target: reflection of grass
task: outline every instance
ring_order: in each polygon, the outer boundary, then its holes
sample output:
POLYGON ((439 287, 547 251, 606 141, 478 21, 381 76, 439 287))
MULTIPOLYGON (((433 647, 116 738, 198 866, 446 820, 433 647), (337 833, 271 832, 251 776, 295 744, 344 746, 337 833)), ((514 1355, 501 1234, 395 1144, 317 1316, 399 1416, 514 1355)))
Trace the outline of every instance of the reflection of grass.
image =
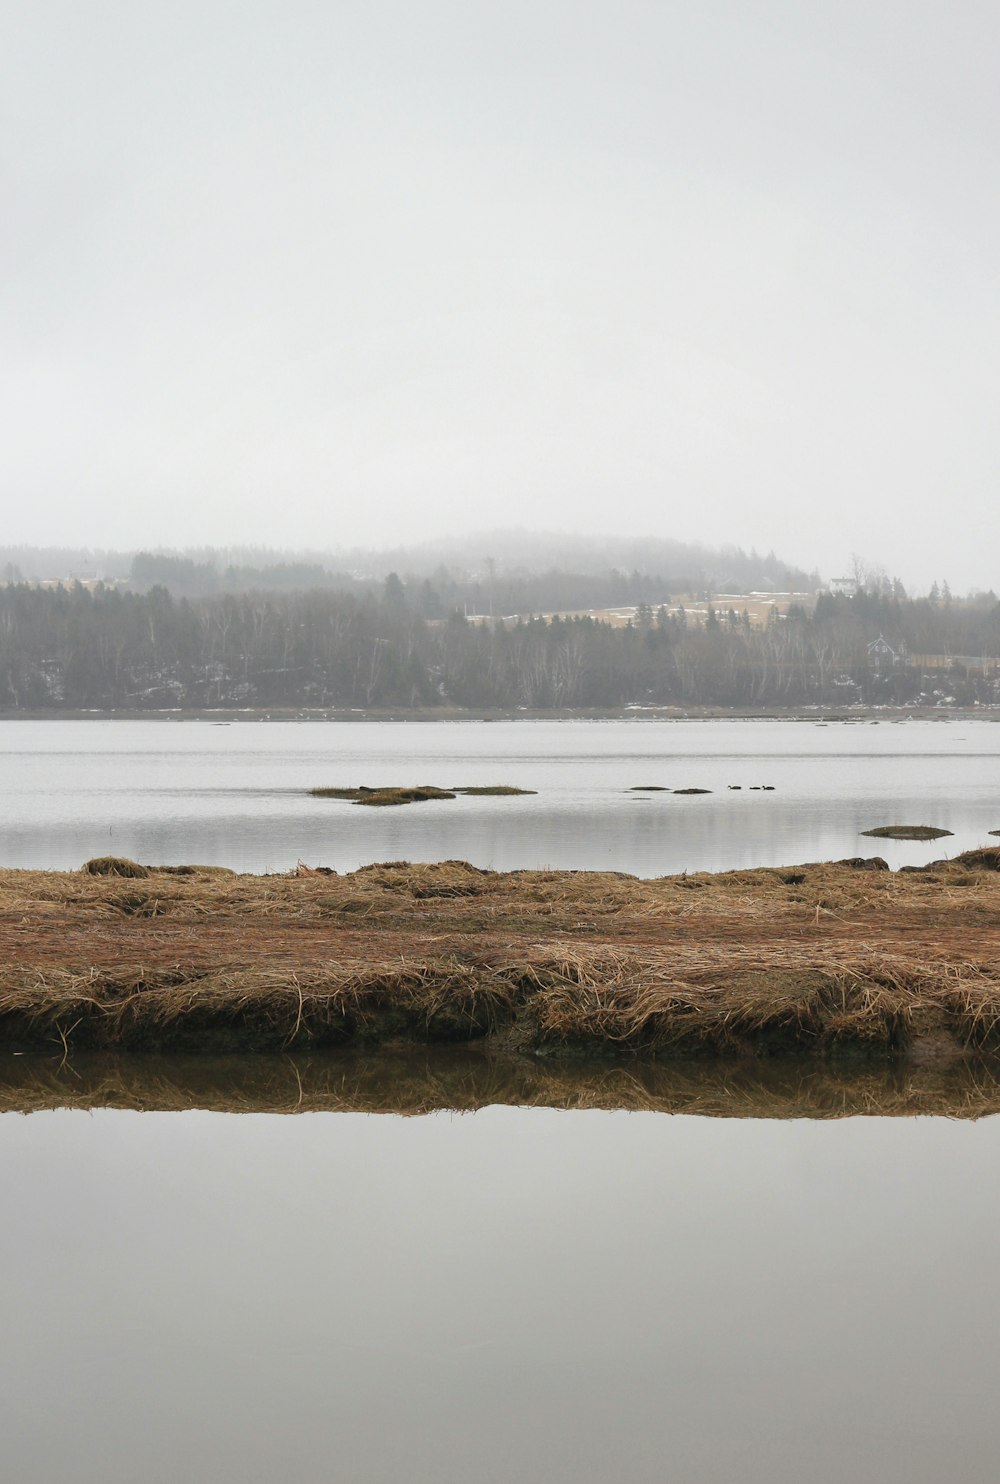
POLYGON ((702 1117, 830 1120, 853 1116, 937 1116, 971 1119, 1000 1112, 1000 1070, 993 1062, 960 1063, 951 1067, 829 1063, 785 1058, 753 1058, 740 1061, 594 1057, 556 1060, 474 1048, 409 1048, 319 1054, 300 1051, 287 1054, 75 1053, 67 1063, 56 1057, 0 1057, 0 1111, 32 1112, 56 1108, 114 1108, 153 1111, 207 1110, 232 1114, 334 1112, 414 1116, 444 1109, 467 1111, 493 1106, 681 1112, 702 1117))
POLYGON ((903 840, 926 841, 953 835, 951 831, 925 825, 889 825, 871 829, 861 832, 862 836, 903 840))

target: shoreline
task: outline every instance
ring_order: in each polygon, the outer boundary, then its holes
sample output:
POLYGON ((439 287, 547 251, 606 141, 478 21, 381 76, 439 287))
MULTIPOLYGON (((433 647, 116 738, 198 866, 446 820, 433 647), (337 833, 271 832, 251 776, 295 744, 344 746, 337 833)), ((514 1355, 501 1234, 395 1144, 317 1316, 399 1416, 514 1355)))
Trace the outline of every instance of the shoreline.
POLYGON ((558 708, 554 709, 437 707, 431 708, 213 708, 112 711, 47 708, 0 708, 0 722, 41 721, 111 721, 200 722, 219 725, 268 722, 325 723, 394 722, 399 724, 570 721, 676 722, 715 720, 752 721, 777 720, 822 723, 888 720, 981 720, 1000 723, 1000 705, 962 706, 816 706, 787 707, 657 706, 632 705, 616 708, 558 708))
POLYGON ((461 861, 374 864, 342 876, 328 871, 276 877, 239 876, 217 868, 146 868, 142 876, 4 870, 0 874, 0 1048, 69 1055, 71 1049, 285 1050, 477 1043, 498 1051, 545 1057, 600 1053, 713 1057, 860 1056, 944 1065, 1000 1050, 1000 849, 987 849, 897 873, 875 860, 645 879, 615 873, 556 871, 487 872, 461 861))

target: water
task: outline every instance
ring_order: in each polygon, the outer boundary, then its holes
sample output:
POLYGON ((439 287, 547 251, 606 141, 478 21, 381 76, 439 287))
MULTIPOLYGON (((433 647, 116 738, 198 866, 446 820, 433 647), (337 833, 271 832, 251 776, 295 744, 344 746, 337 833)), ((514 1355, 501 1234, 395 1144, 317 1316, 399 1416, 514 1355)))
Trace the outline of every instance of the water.
MULTIPOLYGON (((519 1063, 512 1073, 460 1053, 415 1073, 390 1059, 147 1060, 131 1067, 0 1058, 0 1137, 5 1217, 0 1226, 0 1455, 3 1477, 29 1484, 487 1484, 664 1484, 856 1484, 984 1484, 995 1477, 1000 1297, 994 1248, 1000 1217, 1000 1117, 956 1117, 1000 1106, 990 1076, 883 1068, 853 1080, 784 1063, 737 1069, 519 1063), (897 1114, 925 1108, 949 1117, 837 1117, 867 1108, 897 1114)), ((392 724, 5 723, 0 726, 1 864, 69 868, 98 853, 279 871, 301 859, 347 869, 372 859, 464 857, 482 865, 596 867, 651 874, 882 853, 895 865, 987 843, 1000 822, 1000 730, 977 720, 820 726, 787 722, 392 724), (307 796, 314 784, 513 783, 540 791, 527 799, 464 799, 380 812, 307 796), (927 845, 861 840, 860 829, 891 822, 940 824, 955 837, 927 845), (628 792, 643 783, 713 788, 698 798, 628 792)))
POLYGON ((988 831, 1000 828, 1000 726, 968 718, 846 723, 774 721, 423 723, 317 723, 117 721, 0 722, 0 781, 4 803, 0 865, 39 868, 74 868, 93 855, 114 853, 149 862, 222 864, 253 872, 287 870, 300 859, 346 871, 373 860, 464 858, 482 866, 614 869, 642 875, 796 862, 879 853, 895 867, 990 843, 988 831), (378 810, 308 797, 310 787, 426 783, 442 786, 505 783, 539 790, 533 798, 469 799, 378 810), (925 844, 861 839, 860 830, 889 823, 923 823, 951 829, 955 837, 925 844), (708 788, 712 793, 693 797, 628 792, 639 784, 708 788))
POLYGON ((1000 1212, 1000 1120, 709 1118, 657 1113, 490 1106, 473 1113, 406 1117, 320 1112, 287 1117, 259 1113, 58 1111, 0 1115, 5 1220, 0 1225, 0 1435, 5 1477, 23 1484, 275 1484, 608 1484, 731 1484, 941 1484, 982 1484, 996 1477, 999 1295, 995 1251, 1000 1212))

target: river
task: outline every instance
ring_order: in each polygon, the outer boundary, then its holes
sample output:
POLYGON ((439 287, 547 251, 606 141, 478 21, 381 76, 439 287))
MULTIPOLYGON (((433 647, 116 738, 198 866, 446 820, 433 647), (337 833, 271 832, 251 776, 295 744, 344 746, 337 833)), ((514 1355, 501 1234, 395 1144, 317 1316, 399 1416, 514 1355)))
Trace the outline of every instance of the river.
POLYGON ((120 854, 152 864, 217 863, 250 872, 287 871, 299 860, 344 871, 375 860, 462 858, 484 867, 606 869, 645 875, 783 864, 879 853, 895 867, 991 843, 988 831, 1000 829, 1000 726, 974 717, 841 722, 764 720, 393 723, 110 721, 0 722, 0 782, 4 802, 0 866, 73 869, 93 855, 120 854), (452 786, 510 784, 538 791, 527 798, 466 798, 378 810, 308 796, 311 787, 413 784, 452 786), (928 824, 953 831, 952 837, 928 844, 865 840, 860 831, 889 823, 928 824), (711 790, 697 796, 632 791, 642 785, 711 790))

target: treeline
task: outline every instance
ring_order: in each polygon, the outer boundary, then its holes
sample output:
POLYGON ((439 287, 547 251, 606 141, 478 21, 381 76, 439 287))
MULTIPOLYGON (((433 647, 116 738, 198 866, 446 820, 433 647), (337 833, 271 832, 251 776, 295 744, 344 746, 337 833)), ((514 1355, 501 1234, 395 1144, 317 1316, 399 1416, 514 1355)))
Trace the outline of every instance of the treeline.
POLYGON ((822 595, 811 613, 801 607, 755 631, 746 615, 733 610, 713 612, 708 623, 643 602, 632 625, 619 629, 592 619, 522 620, 505 625, 469 622, 461 612, 428 618, 424 588, 390 575, 376 592, 247 593, 178 600, 160 585, 145 593, 76 586, 48 590, 17 583, 0 589, 0 706, 8 710, 93 709, 146 711, 168 707, 391 707, 612 708, 631 703, 746 707, 951 699, 963 704, 1000 699, 995 680, 960 662, 942 670, 908 664, 903 655, 1000 656, 1000 605, 992 594, 976 600, 914 599, 864 591, 851 598, 822 595), (869 648, 880 636, 896 654, 869 648))

